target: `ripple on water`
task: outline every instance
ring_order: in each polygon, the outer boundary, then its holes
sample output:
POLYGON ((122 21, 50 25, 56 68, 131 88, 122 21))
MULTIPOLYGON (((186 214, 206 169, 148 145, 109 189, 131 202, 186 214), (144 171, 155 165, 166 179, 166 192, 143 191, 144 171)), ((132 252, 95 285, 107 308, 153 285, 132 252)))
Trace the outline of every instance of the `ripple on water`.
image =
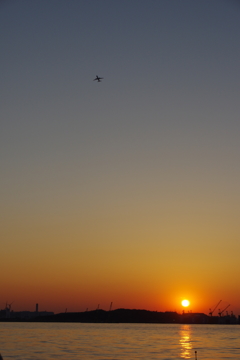
POLYGON ((91 360, 125 360, 133 359, 160 360, 195 359, 195 350, 198 351, 199 360, 226 359, 236 360, 239 356, 240 347, 239 343, 240 327, 236 325, 231 326, 205 325, 131 324, 96 324, 36 323, 0 323, 0 350, 5 360, 11 359, 18 360, 45 360, 55 359, 74 360, 78 359, 91 360))

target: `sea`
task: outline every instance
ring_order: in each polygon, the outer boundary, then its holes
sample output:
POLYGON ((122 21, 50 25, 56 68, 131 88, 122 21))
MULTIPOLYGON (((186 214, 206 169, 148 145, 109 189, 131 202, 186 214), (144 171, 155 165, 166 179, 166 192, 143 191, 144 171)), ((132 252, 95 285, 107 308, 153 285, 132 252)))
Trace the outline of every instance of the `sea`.
POLYGON ((0 352, 4 360, 16 359, 23 360, 49 360, 53 359, 74 360, 78 359, 91 360, 122 360, 135 359, 156 360, 189 359, 207 360, 240 359, 240 325, 217 325, 159 324, 111 324, 103 323, 99 324, 85 323, 17 323, 0 322, 0 352))

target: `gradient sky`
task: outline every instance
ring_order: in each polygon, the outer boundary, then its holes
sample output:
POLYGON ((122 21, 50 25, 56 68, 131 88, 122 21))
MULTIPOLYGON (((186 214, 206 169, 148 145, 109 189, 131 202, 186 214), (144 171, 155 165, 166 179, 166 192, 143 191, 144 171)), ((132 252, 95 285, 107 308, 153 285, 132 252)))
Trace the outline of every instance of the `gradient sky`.
POLYGON ((108 310, 112 301, 114 309, 122 307, 164 311, 182 311, 181 300, 187 298, 191 301, 190 310, 208 313, 221 298, 223 307, 231 304, 228 310, 240 315, 239 259, 240 249, 240 165, 240 71, 240 2, 231 0, 6 0, 0 2, 1 74, 0 82, 1 100, 0 110, 1 226, 0 309, 5 307, 6 301, 13 302, 13 310, 34 310, 37 302, 40 310, 59 312, 100 308, 108 310), (100 84, 94 81, 96 74, 105 78, 100 84))

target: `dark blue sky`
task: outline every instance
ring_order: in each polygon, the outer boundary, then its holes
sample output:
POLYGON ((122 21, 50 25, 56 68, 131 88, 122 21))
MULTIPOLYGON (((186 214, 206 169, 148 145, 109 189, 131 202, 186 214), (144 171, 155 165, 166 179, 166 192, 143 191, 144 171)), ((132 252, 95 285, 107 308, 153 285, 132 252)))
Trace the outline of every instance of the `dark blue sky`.
MULTIPOLYGON (((210 271, 221 279, 233 277, 235 272, 232 259, 225 270, 221 267, 226 255, 226 245, 232 250, 231 258, 237 261, 240 248, 239 241, 240 228, 238 219, 240 199, 239 189, 240 127, 239 117, 240 73, 240 6, 238 1, 210 0, 166 0, 160 1, 126 0, 116 1, 10 0, 0 2, 1 72, 0 140, 1 188, 2 237, 6 253, 15 252, 20 270, 25 251, 30 258, 35 250, 43 254, 47 245, 50 251, 57 250, 58 255, 54 265, 47 261, 46 268, 58 268, 62 257, 66 254, 75 263, 76 248, 82 254, 89 254, 97 248, 103 259, 106 248, 116 262, 119 255, 126 256, 125 264, 132 275, 132 260, 139 272, 139 278, 153 274, 150 264, 154 264, 155 274, 160 253, 165 259, 174 247, 179 250, 158 268, 169 274, 169 284, 178 280, 174 270, 176 263, 184 262, 181 276, 191 267, 203 291, 210 271), (200 255, 194 266, 190 261, 193 251, 200 255), (100 84, 93 81, 96 74, 105 78, 100 84), (215 266, 208 254, 217 252, 215 266), (134 247, 139 249, 138 255, 134 254, 134 247), (205 258, 204 268, 200 261, 205 258)), ((220 296, 221 280, 211 296, 213 304, 220 296)), ((226 291, 227 296, 234 297, 234 280, 226 291)), ((111 267, 113 276, 118 273, 113 264, 105 262, 106 270, 111 267)), ((8 256, 4 267, 15 269, 8 256)), ((89 271, 89 283, 94 288, 93 274, 89 271)), ((41 264, 33 270, 41 278, 41 264)), ((93 272, 99 265, 96 258, 91 267, 93 272)), ((25 263, 27 269, 32 269, 33 263, 25 263)), ((6 284, 5 299, 9 289, 6 284)), ((153 283, 150 292, 157 286, 153 283)))

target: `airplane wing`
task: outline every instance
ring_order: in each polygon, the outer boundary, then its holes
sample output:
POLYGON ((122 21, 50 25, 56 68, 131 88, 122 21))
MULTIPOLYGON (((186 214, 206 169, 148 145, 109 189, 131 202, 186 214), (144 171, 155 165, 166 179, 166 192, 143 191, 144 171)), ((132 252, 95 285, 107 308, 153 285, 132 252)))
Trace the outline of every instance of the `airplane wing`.
MULTIPOLYGON (((102 81, 100 80, 104 78, 96 76, 95 80, 94 78, 93 81, 97 80, 98 82, 102 81)), ((0 358, 0 360, 1 360, 1 359, 0 358)))

